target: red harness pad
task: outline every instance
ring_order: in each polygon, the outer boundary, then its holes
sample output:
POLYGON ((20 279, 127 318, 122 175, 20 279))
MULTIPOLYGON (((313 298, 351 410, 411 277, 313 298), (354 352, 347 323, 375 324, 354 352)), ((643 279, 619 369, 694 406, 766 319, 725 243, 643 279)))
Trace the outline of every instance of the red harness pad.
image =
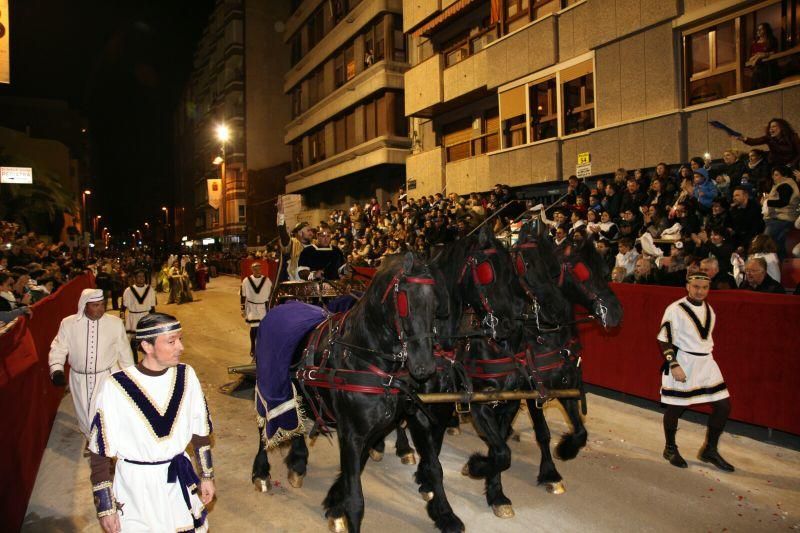
POLYGON ((581 282, 587 281, 590 277, 590 273, 588 269, 584 263, 580 262, 575 264, 572 270, 573 275, 581 282))
POLYGON ((492 264, 488 261, 484 261, 477 265, 476 270, 476 277, 478 282, 482 285, 488 285, 494 282, 494 272, 492 264))
POLYGON ((403 318, 407 317, 409 313, 408 301, 406 291, 401 290, 397 292, 396 302, 398 315, 403 318))

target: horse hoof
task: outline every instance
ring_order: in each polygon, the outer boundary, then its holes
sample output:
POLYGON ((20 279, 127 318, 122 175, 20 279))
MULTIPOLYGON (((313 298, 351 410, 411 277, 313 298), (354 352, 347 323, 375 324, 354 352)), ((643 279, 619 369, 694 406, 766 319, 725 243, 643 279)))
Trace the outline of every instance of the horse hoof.
POLYGON ((468 477, 470 476, 469 464, 467 463, 462 467, 461 472, 462 475, 468 477))
POLYGON ((457 436, 461 434, 461 432, 460 427, 452 427, 447 429, 447 434, 453 436, 457 436))
POLYGON ((502 505, 493 505, 492 508, 494 513, 496 517, 504 519, 512 518, 516 515, 511 504, 504 504, 502 505))
POLYGON ((412 451, 408 453, 401 456, 401 463, 405 465, 414 465, 416 464, 416 460, 415 455, 412 451))
POLYGON ((263 477, 257 477, 253 478, 254 488, 256 492, 266 493, 270 491, 271 487, 271 480, 269 476, 265 478, 263 477))
POLYGON ((290 485, 294 488, 301 488, 303 484, 304 475, 295 472, 290 470, 288 473, 288 481, 290 485))
POLYGON ((330 532, 337 533, 346 533, 348 530, 345 518, 343 517, 328 517, 328 527, 330 532))
POLYGON ((434 494, 431 490, 431 492, 420 492, 420 494, 422 498, 425 502, 429 502, 433 500, 434 496, 434 494))
POLYGON ((372 460, 376 462, 380 462, 382 459, 385 453, 372 449, 369 450, 369 455, 372 460))
POLYGON ((548 483, 547 486, 547 491, 552 494, 557 495, 564 494, 566 491, 563 481, 548 483))

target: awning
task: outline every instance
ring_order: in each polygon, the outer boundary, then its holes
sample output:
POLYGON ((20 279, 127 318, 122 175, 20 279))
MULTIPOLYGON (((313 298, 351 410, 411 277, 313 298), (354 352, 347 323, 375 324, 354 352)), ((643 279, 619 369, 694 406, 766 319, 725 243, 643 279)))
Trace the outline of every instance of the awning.
POLYGON ((458 0, 433 18, 415 30, 412 35, 416 37, 422 36, 426 37, 441 25, 469 8, 477 6, 480 2, 477 0, 458 0))

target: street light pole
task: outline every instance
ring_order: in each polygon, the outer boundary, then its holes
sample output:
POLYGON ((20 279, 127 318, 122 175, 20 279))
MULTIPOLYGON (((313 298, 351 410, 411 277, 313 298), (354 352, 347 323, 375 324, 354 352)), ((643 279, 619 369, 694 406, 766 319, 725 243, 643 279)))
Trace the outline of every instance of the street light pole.
POLYGON ((225 124, 219 124, 216 129, 216 135, 221 144, 221 163, 220 161, 221 173, 222 203, 222 210, 221 233, 223 245, 226 231, 227 217, 227 198, 226 175, 226 143, 230 137, 230 130, 225 124))

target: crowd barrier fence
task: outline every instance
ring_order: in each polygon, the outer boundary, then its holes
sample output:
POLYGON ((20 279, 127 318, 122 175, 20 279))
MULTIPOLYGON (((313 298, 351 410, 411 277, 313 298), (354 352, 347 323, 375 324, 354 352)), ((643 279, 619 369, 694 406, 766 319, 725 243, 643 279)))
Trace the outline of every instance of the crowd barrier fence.
POLYGON ((48 353, 50 345, 63 318, 76 312, 81 290, 94 286, 94 277, 90 274, 84 274, 70 281, 54 294, 32 305, 33 317, 21 316, 10 329, 0 336, 0 412, 2 416, 0 435, 0 481, 0 522, 2 531, 18 531, 21 526, 58 407, 64 395, 64 388, 52 386, 49 377, 48 353))

